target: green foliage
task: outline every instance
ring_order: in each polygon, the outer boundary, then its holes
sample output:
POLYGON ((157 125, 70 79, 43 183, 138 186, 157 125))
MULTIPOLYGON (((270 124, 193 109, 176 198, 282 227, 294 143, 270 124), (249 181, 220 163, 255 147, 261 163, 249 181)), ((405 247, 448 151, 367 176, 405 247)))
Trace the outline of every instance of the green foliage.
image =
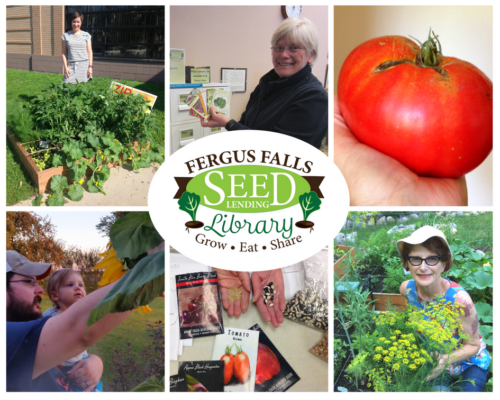
POLYGON ((154 226, 150 216, 149 212, 132 212, 125 217, 116 221, 110 229, 110 237, 113 247, 117 254, 116 257, 121 259, 124 258, 134 259, 160 244, 163 240, 154 226))
POLYGON ((178 201, 179 209, 188 213, 194 222, 196 220, 196 215, 200 202, 200 196, 194 193, 191 193, 186 191, 182 195, 178 201))
POLYGON ((299 201, 303 214, 303 220, 306 221, 310 214, 320 209, 321 201, 318 196, 314 191, 308 192, 310 193, 305 193, 299 196, 299 201))
POLYGON ((342 367, 342 362, 346 356, 348 351, 347 347, 342 340, 338 338, 334 338, 334 377, 336 378, 340 372, 342 367))
MULTIPOLYGON (((154 131, 157 129, 148 113, 149 108, 143 97, 114 93, 107 88, 97 89, 83 84, 73 85, 61 83, 53 85, 42 94, 32 99, 28 107, 33 121, 34 127, 51 146, 59 148, 52 157, 52 165, 56 167, 64 165, 71 169, 71 179, 76 182, 85 181, 87 169, 90 169, 90 176, 87 183, 89 192, 106 194, 103 188, 104 183, 110 176, 107 162, 117 162, 122 158, 131 161, 133 170, 147 168, 153 163, 162 163, 164 159, 164 147, 155 141, 154 131)), ((53 191, 62 193, 66 190, 73 201, 79 201, 83 196, 83 190, 72 188, 66 184, 64 187, 51 185, 53 191)), ((53 201, 46 204, 52 205, 53 201)))
POLYGON ((383 265, 384 270, 387 277, 383 279, 384 285, 386 289, 389 293, 399 293, 399 290, 401 283, 408 279, 404 272, 402 265, 401 258, 399 257, 392 257, 387 259, 383 265))
POLYGON ((39 195, 32 200, 32 205, 35 206, 41 206, 43 197, 43 195, 39 195))
POLYGON ((40 150, 32 146, 26 145, 25 148, 30 155, 34 163, 36 164, 40 171, 42 171, 52 166, 53 153, 49 150, 41 152, 34 154, 32 154, 40 150))
POLYGON ((165 377, 164 377, 160 380, 155 376, 151 376, 148 380, 140 384, 131 390, 131 392, 165 392, 165 377))
POLYGON ((122 312, 136 309, 140 306, 148 305, 154 299, 164 292, 165 288, 164 282, 165 260, 164 251, 160 251, 149 255, 140 260, 134 267, 123 276, 91 312, 87 321, 87 328, 111 312, 122 312))
POLYGON ((360 224, 361 222, 362 227, 365 228, 367 224, 368 221, 373 224, 375 224, 375 218, 372 216, 377 214, 379 212, 373 211, 351 211, 349 212, 348 213, 348 219, 353 219, 353 220, 356 224, 360 224), (368 216, 369 214, 373 215, 369 217, 368 216))
POLYGON ((13 205, 30 198, 37 193, 37 191, 34 186, 28 173, 24 168, 16 153, 15 152, 9 139, 7 137, 6 154, 6 200, 7 206, 13 205))

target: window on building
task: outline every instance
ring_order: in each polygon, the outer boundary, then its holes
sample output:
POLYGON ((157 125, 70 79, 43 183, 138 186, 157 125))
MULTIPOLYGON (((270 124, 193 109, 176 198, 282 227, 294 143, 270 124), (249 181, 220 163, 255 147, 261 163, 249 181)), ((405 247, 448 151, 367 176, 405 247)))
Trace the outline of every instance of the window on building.
POLYGON ((95 58, 123 58, 141 60, 165 60, 164 36, 165 22, 165 8, 161 6, 66 6, 66 32, 72 29, 68 16, 77 10, 85 16, 81 29, 91 34, 92 42, 92 49, 95 58))

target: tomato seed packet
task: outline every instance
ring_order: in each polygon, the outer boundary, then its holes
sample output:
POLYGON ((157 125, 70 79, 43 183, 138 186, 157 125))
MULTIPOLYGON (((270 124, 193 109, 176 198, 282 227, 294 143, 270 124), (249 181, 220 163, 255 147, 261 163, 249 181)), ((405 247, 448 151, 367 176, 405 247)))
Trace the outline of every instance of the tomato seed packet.
POLYGON ((221 309, 221 298, 218 284, 217 273, 215 272, 204 272, 176 275, 176 287, 177 291, 180 332, 180 339, 185 339, 203 336, 214 335, 224 333, 223 323, 221 309))
POLYGON ((257 354, 259 338, 259 332, 242 329, 226 327, 224 334, 216 336, 212 360, 223 360, 225 363, 225 369, 224 392, 254 392, 257 361, 257 354))
POLYGON ((300 380, 300 378, 263 331, 258 324, 257 324, 248 329, 259 332, 259 339, 257 365, 255 387, 254 392, 284 392, 300 380))
POLYGON ((187 383, 188 392, 224 392, 224 361, 192 361, 190 362, 180 362, 178 372, 180 374, 185 374, 187 383))

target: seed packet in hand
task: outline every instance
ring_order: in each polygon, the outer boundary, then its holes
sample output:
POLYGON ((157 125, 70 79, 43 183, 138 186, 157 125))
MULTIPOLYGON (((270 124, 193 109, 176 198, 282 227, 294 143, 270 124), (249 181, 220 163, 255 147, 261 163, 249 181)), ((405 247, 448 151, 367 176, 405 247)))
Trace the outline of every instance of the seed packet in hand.
POLYGON ((178 372, 179 374, 183 373, 186 377, 188 392, 224 392, 224 361, 192 361, 190 362, 180 362, 178 372))
POLYGON ((215 91, 213 99, 213 105, 215 108, 215 110, 218 114, 227 115, 229 114, 229 105, 231 94, 232 93, 224 90, 219 89, 215 91))
POLYGON ((179 311, 180 331, 180 338, 184 339, 202 336, 215 335, 224 333, 223 320, 222 320, 220 291, 218 285, 217 272, 203 272, 188 274, 176 275, 176 283, 179 311))
POLYGON ((229 392, 254 392, 256 367, 257 363, 257 351, 259 339, 259 332, 235 328, 230 328, 226 327, 224 333, 216 337, 212 359, 215 360, 221 360, 225 362, 224 391, 229 392))
POLYGON ((188 104, 188 106, 204 117, 205 117, 205 112, 203 102, 203 98, 198 95, 197 97, 193 97, 188 104))
POLYGON ((184 373, 181 373, 181 374, 170 376, 170 392, 187 392, 188 390, 187 384, 186 377, 184 373))
POLYGON ((260 332, 259 337, 255 387, 255 392, 284 392, 300 380, 300 378, 263 331, 257 323, 249 329, 260 332))

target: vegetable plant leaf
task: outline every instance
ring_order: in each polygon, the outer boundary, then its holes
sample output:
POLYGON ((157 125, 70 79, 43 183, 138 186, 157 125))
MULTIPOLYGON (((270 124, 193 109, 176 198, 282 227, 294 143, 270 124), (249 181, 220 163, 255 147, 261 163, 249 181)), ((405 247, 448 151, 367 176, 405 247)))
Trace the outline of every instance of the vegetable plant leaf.
POLYGON ((308 192, 310 193, 305 193, 299 196, 299 201, 303 214, 304 222, 311 213, 320 209, 321 201, 318 196, 314 191, 308 192))
POLYGON ((491 346, 492 346, 493 342, 493 338, 492 334, 493 330, 493 327, 488 325, 484 325, 480 324, 479 327, 479 332, 482 338, 486 345, 491 346))
POLYGON ((41 206, 42 201, 43 197, 43 195, 39 195, 34 199, 32 201, 32 205, 35 206, 41 206))
POLYGON ((55 206, 64 206, 65 203, 63 194, 61 193, 63 192, 56 192, 58 193, 54 193, 50 196, 49 197, 46 202, 47 205, 52 207, 55 206))
POLYGON ((493 275, 483 271, 479 271, 472 275, 471 275, 460 281, 460 285, 466 289, 474 289, 483 290, 489 287, 493 287, 493 275))
POLYGON ((136 388, 131 389, 131 392, 164 392, 165 390, 165 377, 162 377, 161 382, 156 376, 152 375, 149 379, 135 387, 136 388))
POLYGON ((96 182, 98 182, 96 179, 95 175, 93 175, 87 182, 87 188, 90 193, 98 193, 99 191, 99 189, 97 187, 96 182))
POLYGON ((75 184, 73 185, 69 185, 68 191, 68 195, 72 201, 80 201, 83 197, 84 192, 83 191, 83 187, 79 184, 75 184))
POLYGON ((53 155, 52 164, 53 162, 53 167, 57 168, 58 166, 66 164, 65 163, 65 157, 63 153, 61 155, 61 152, 57 152, 53 155))
POLYGON ((200 202, 200 196, 194 193, 191 193, 186 191, 182 195, 178 201, 179 209, 184 211, 188 213, 194 222, 196 219, 196 215, 200 202))
POLYGON ((140 306, 148 305, 152 301, 165 290, 164 280, 165 266, 165 255, 163 250, 149 255, 142 259, 118 281, 108 294, 94 307, 89 316, 86 326, 89 327, 109 313, 122 312, 136 309, 140 306))
POLYGON ((62 193, 62 192, 68 185, 67 178, 61 175, 54 175, 51 180, 50 183, 50 187, 53 192, 62 193))
POLYGON ((479 320, 480 320, 485 323, 492 323, 493 316, 492 307, 490 304, 485 303, 481 302, 477 302, 475 305, 479 320))
POLYGON ((114 249, 115 249, 117 258, 123 258, 127 257, 133 259, 151 249, 159 245, 164 240, 155 228, 148 212, 136 212, 128 214, 125 218, 116 221, 110 230, 110 238, 114 249))
POLYGON ((94 157, 95 155, 95 153, 93 149, 89 148, 87 148, 86 150, 85 148, 84 154, 86 158, 90 159, 94 157))

